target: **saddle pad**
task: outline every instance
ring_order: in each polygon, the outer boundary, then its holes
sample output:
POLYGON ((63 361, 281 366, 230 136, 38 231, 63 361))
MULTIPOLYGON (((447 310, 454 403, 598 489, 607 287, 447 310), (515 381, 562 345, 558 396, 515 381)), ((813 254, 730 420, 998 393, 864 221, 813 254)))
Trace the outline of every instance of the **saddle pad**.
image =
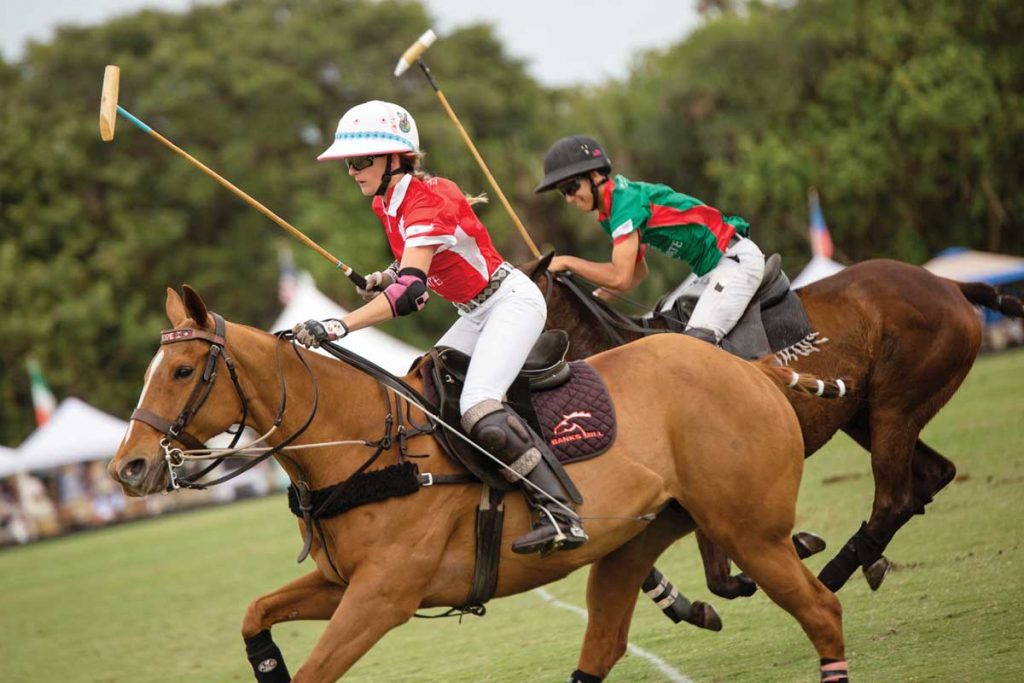
POLYGON ((531 397, 543 437, 561 463, 565 464, 595 457, 610 448, 616 437, 616 422, 614 408, 604 382, 595 370, 583 360, 570 363, 572 373, 570 381, 563 385, 549 390, 534 392, 531 397))

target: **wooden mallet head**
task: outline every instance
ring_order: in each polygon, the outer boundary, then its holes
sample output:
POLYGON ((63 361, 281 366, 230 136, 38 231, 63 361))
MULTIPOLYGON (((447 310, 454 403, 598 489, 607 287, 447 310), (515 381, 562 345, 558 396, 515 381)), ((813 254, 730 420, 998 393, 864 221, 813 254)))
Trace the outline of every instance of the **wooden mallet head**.
POLYGON ((117 117, 119 86, 119 67, 115 65, 107 65, 105 69, 102 90, 99 120, 100 134, 102 141, 111 141, 114 137, 117 117))

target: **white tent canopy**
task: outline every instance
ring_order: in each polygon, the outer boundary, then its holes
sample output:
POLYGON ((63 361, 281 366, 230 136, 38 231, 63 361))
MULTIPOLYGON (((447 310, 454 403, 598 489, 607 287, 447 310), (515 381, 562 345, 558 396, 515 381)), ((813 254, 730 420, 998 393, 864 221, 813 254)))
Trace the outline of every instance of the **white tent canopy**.
MULTIPOLYGON (((413 361, 423 354, 422 352, 400 340, 390 336, 376 328, 368 328, 352 333, 340 341, 340 345, 373 362, 394 374, 401 376, 406 374, 413 361)), ((310 319, 341 318, 349 312, 317 289, 310 273, 303 271, 298 274, 298 283, 291 299, 273 324, 272 330, 290 329, 297 323, 310 319)))
POLYGON ((18 471, 36 471, 71 463, 105 459, 113 456, 127 430, 128 423, 105 413, 74 397, 63 400, 46 423, 35 431, 19 446, 11 457, 0 459, 0 477, 18 471))
POLYGON ((791 284, 792 288, 796 289, 834 274, 844 269, 844 266, 824 256, 819 255, 815 255, 811 260, 797 276, 792 279, 791 284))
POLYGON ((923 265, 924 268, 939 276, 963 282, 974 282, 979 281, 997 285, 1024 280, 1024 258, 1002 254, 955 248, 945 250, 923 265))

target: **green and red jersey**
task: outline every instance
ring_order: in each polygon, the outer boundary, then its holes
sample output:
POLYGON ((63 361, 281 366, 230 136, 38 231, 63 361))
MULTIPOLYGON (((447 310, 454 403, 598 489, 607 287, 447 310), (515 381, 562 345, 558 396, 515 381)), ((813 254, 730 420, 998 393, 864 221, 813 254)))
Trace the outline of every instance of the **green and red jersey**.
POLYGON ((677 192, 665 185, 630 180, 620 174, 601 187, 607 212, 599 212, 598 221, 616 244, 638 230, 642 245, 649 245, 673 257, 687 262, 699 277, 716 267, 735 233, 745 237, 749 234, 749 223, 739 216, 723 216, 720 211, 690 196, 677 192))

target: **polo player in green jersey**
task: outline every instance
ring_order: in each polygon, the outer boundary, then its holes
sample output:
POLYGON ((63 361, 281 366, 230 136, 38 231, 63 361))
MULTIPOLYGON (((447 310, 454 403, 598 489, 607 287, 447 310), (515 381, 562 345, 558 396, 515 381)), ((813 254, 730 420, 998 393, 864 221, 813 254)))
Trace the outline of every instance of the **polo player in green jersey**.
POLYGON ((631 180, 619 174, 610 179, 611 163, 601 144, 589 136, 575 135, 560 139, 549 149, 544 159, 544 176, 535 192, 557 189, 569 204, 586 213, 598 211, 597 220, 613 242, 611 262, 599 263, 572 256, 556 256, 549 267, 552 272, 571 271, 604 288, 596 294, 606 300, 635 288, 649 274, 644 253, 648 245, 674 258, 687 262, 705 286, 684 333, 717 345, 734 327, 760 285, 764 270, 765 256, 749 237, 749 223, 737 216, 725 216, 716 209, 664 185, 631 180))

